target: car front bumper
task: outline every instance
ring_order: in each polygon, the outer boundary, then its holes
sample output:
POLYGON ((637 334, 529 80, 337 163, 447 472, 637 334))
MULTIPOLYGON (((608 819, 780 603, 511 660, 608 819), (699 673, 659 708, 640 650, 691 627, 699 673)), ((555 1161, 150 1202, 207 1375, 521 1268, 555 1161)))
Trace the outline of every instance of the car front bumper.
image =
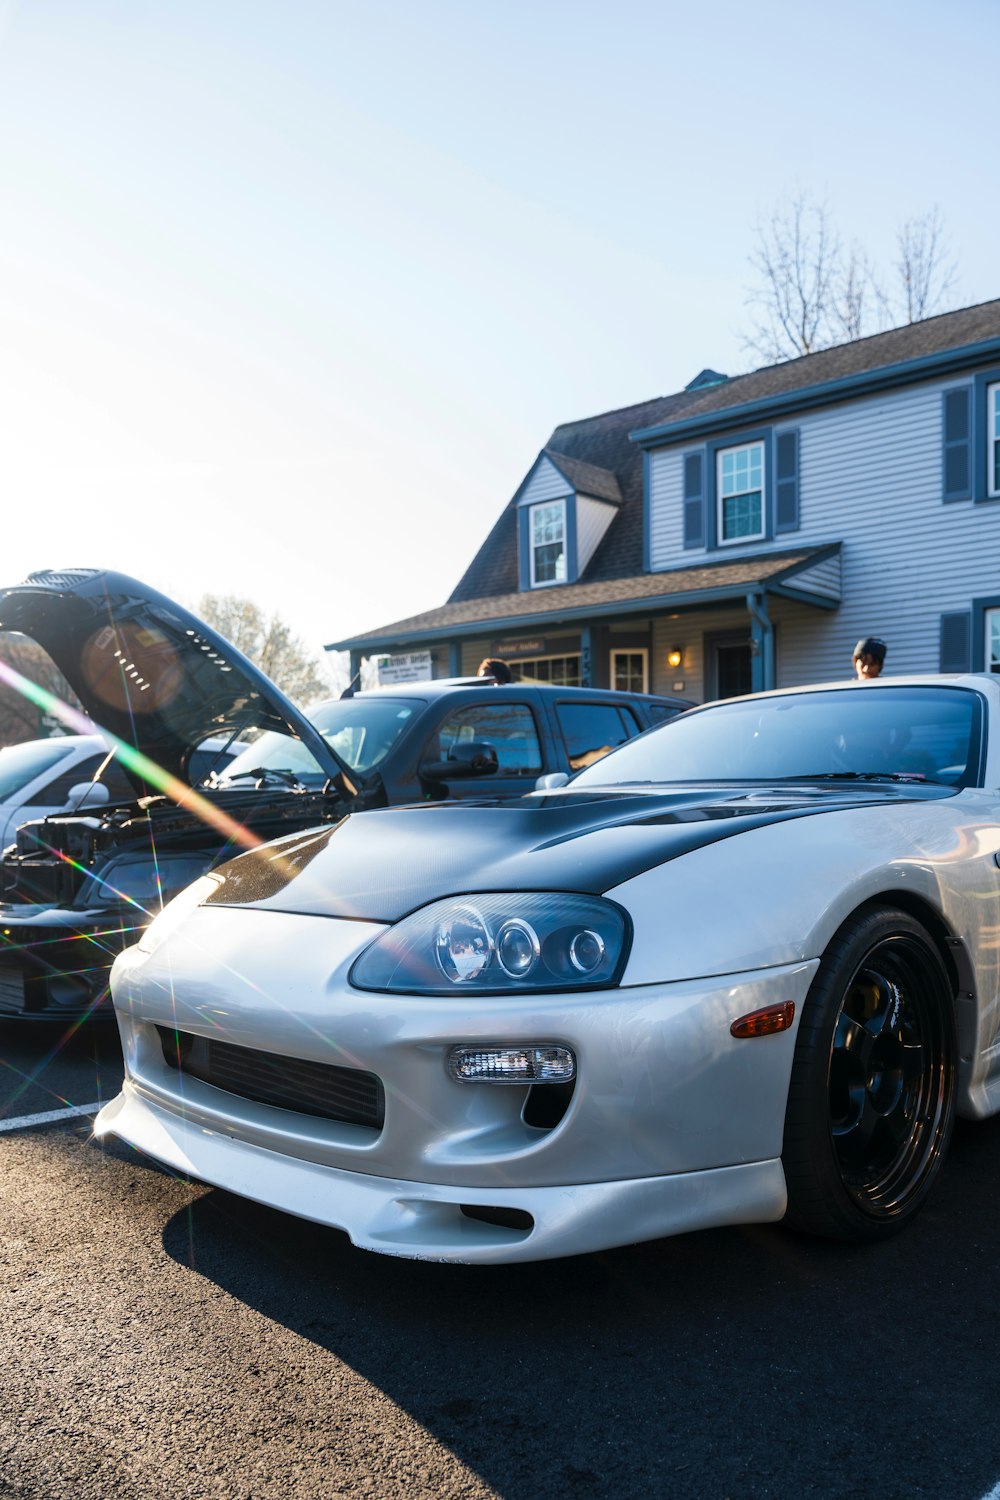
POLYGON ((797 1017, 817 964, 809 962, 697 981, 629 986, 598 993, 470 998, 395 996, 358 992, 346 979, 353 958, 381 930, 373 924, 220 908, 200 908, 152 956, 130 949, 117 960, 113 983, 126 1064, 124 1092, 97 1117, 97 1134, 114 1134, 180 1172, 345 1231, 356 1245, 402 1256, 459 1261, 526 1260, 573 1254, 705 1227, 779 1219, 786 1206, 779 1157, 795 1030, 744 1041, 730 1036, 731 1021, 764 1006, 794 1001, 797 1017), (169 1064, 164 1039, 178 1032, 275 1058, 375 1074, 384 1092, 384 1117, 369 1127, 263 1102, 194 1077, 169 1064), (571 1097, 549 1126, 533 1125, 528 1095, 549 1085, 462 1083, 450 1077, 445 1063, 451 1046, 533 1044, 571 1047, 578 1067, 571 1097))

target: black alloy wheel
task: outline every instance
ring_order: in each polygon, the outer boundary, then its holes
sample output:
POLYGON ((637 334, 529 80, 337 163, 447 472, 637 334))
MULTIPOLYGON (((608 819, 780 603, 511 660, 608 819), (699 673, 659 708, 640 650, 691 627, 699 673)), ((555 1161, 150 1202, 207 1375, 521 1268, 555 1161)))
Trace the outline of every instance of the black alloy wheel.
POLYGON ((925 929, 904 911, 872 906, 852 916, 830 942, 803 1008, 792 1067, 782 1157, 789 1197, 787 1223, 810 1232, 847 1240, 878 1240, 904 1227, 923 1204, 942 1164, 954 1121, 957 1047, 952 989, 941 955, 925 929))

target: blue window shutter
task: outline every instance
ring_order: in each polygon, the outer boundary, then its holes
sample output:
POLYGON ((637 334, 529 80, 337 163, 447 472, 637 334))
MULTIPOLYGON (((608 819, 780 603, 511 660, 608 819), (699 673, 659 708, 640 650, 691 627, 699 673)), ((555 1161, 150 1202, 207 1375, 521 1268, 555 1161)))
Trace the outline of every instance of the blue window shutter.
POLYGON ((774 527, 775 533, 799 530, 799 430, 778 433, 775 443, 775 510, 774 527))
POLYGON ((942 499, 946 503, 970 499, 972 495, 972 391, 969 386, 943 392, 943 488, 942 499))
POLYGON ((971 615, 969 610, 942 614, 940 618, 940 647, 939 668, 940 672, 968 672, 971 668, 971 615))
POLYGON ((694 451, 683 455, 683 496, 684 548, 704 547, 705 542, 705 456, 703 451, 694 451))

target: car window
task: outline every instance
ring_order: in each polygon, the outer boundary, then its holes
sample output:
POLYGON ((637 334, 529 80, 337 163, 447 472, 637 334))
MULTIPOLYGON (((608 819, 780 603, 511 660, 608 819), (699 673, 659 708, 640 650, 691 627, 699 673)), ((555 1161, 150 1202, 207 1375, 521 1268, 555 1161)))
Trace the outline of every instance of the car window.
POLYGON ((607 703, 571 703, 561 702, 556 705, 556 713, 566 745, 571 770, 576 771, 593 764, 611 750, 639 733, 639 726, 634 714, 623 706, 607 703))
POLYGON ((71 788, 81 783, 90 782, 106 756, 106 754, 96 754, 76 763, 35 791, 25 805, 41 805, 60 806, 67 802, 71 788))
POLYGON ((537 776, 542 770, 541 748, 533 714, 529 706, 513 703, 491 704, 476 704, 452 711, 424 749, 424 761, 445 760, 453 744, 485 741, 495 746, 498 758, 498 775, 537 776))
POLYGON ((582 774, 577 784, 600 783, 733 780, 901 775, 959 786, 976 785, 980 763, 982 699, 967 689, 861 684, 852 688, 735 700, 682 714, 617 751, 608 761, 582 774))
POLYGON ((31 781, 53 767, 70 752, 73 747, 62 743, 57 739, 49 741, 30 741, 0 749, 0 801, 13 796, 31 781))

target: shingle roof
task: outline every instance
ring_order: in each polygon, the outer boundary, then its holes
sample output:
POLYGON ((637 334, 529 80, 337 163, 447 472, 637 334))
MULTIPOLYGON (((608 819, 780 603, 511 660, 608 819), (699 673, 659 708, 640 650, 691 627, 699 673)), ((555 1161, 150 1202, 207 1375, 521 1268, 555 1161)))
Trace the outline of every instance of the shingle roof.
POLYGON ((449 631, 467 624, 508 627, 513 620, 522 625, 535 620, 538 628, 545 628, 557 619, 632 602, 643 608, 669 601, 683 606, 687 595, 739 596, 762 584, 793 578, 836 549, 829 546, 812 546, 747 558, 730 559, 684 568, 537 590, 527 594, 518 590, 485 598, 449 602, 444 606, 379 627, 363 635, 331 644, 327 649, 348 650, 383 640, 394 644, 449 631))
MULTIPOLYGON (((412 620, 441 619, 454 606, 471 605, 453 622, 500 619, 508 601, 516 601, 519 614, 551 613, 580 589, 614 581, 622 599, 644 597, 647 579, 643 572, 643 451, 630 434, 732 410, 738 422, 739 408, 942 353, 1000 339, 1000 300, 994 300, 848 343, 704 387, 693 381, 694 388, 557 426, 543 451, 583 493, 620 501, 619 510, 594 553, 582 583, 544 591, 548 604, 535 604, 519 592, 516 503, 509 502, 451 594, 447 606, 412 620)), ((390 636, 413 623, 406 620, 377 630, 363 640, 390 636)))
MULTIPOLYGON (((777 364, 692 392, 682 414, 685 420, 844 379, 1000 338, 1000 299, 934 317, 777 364)), ((637 424, 642 427, 660 425, 659 421, 637 424)))
POLYGON ((620 503, 623 498, 617 477, 611 470, 567 456, 550 448, 542 450, 573 486, 575 492, 620 503))

